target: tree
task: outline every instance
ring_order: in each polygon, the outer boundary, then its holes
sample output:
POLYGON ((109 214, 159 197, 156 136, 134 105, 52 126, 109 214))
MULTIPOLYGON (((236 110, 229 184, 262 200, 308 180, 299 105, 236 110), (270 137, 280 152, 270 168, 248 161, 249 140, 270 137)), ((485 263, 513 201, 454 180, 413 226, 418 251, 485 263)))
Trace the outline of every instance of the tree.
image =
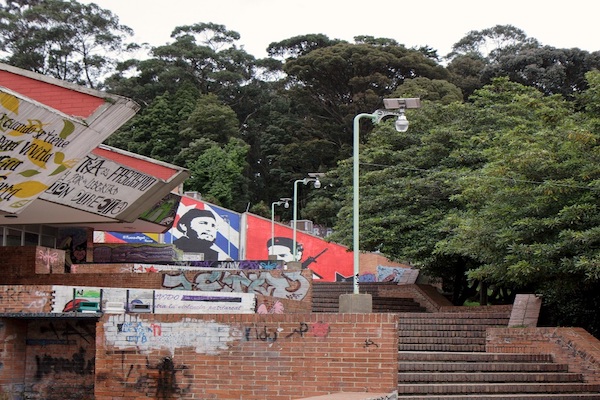
POLYGON ((547 46, 542 47, 526 48, 517 53, 505 53, 494 62, 482 69, 481 73, 483 82, 489 82, 493 77, 507 76, 513 81, 535 88, 547 95, 560 94, 567 99, 573 99, 574 94, 583 92, 587 87, 587 83, 585 79, 585 73, 591 70, 600 68, 600 52, 591 53, 578 49, 558 49, 547 46))
POLYGON ((196 160, 190 161, 191 178, 185 184, 185 190, 199 191, 205 200, 238 211, 243 211, 247 204, 248 185, 244 175, 247 164, 246 159, 248 147, 241 139, 232 138, 223 146, 214 144, 200 154, 196 160))
POLYGON ((151 57, 145 60, 128 60, 120 64, 116 74, 107 79, 108 87, 117 93, 134 99, 144 106, 151 103, 154 98, 165 93, 175 93, 180 85, 191 84, 202 94, 212 93, 229 104, 234 104, 239 101, 240 88, 254 78, 255 58, 243 50, 236 48, 235 43, 240 37, 239 33, 229 30, 225 26, 211 23, 198 23, 196 24, 176 27, 171 33, 174 42, 152 48, 150 53, 151 57))
POLYGON ((524 31, 511 25, 496 25, 496 26, 478 31, 469 31, 466 36, 453 45, 451 53, 445 57, 451 59, 459 55, 465 55, 472 54, 492 59, 496 59, 503 54, 512 53, 517 53, 524 49, 539 47, 539 43, 536 39, 528 37, 524 31))
POLYGON ((47 0, 21 2, 9 0, 0 10, 0 48, 6 55, 3 61, 14 66, 93 88, 100 87, 104 75, 112 70, 117 60, 110 56, 136 48, 136 45, 125 45, 125 39, 134 33, 129 27, 119 24, 118 18, 109 11, 102 9, 93 3, 84 5, 75 1, 47 0))

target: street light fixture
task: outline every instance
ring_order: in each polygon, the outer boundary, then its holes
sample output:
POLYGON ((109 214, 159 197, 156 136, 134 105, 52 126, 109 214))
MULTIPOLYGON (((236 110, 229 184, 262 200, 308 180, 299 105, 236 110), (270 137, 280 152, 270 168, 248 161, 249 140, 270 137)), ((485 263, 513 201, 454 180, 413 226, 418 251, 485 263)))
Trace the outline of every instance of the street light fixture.
POLYGON ((274 229, 275 205, 279 206, 284 205, 285 208, 289 208, 289 201, 291 201, 291 198, 280 198, 280 200, 272 203, 271 206, 271 245, 269 248, 269 255, 272 255, 273 250, 274 246, 274 229))
POLYGON ((382 120, 387 117, 393 116, 397 117, 395 124, 396 131, 405 132, 408 130, 409 123, 404 113, 406 109, 411 109, 420 108, 421 104, 419 98, 395 98, 393 99, 383 99, 384 109, 379 109, 371 114, 363 113, 356 115, 353 122, 353 253, 354 257, 353 262, 354 281, 353 288, 353 293, 358 295, 359 291, 358 280, 359 282, 359 262, 360 251, 359 246, 359 148, 360 144, 359 139, 360 118, 369 118, 374 124, 378 124, 382 120))
POLYGON ((309 177, 294 182, 293 203, 293 240, 293 260, 297 262, 297 245, 296 241, 297 231, 297 198, 298 184, 302 182, 305 186, 310 182, 314 182, 313 187, 317 189, 321 188, 321 183, 318 177, 324 174, 318 173, 308 173, 309 177))

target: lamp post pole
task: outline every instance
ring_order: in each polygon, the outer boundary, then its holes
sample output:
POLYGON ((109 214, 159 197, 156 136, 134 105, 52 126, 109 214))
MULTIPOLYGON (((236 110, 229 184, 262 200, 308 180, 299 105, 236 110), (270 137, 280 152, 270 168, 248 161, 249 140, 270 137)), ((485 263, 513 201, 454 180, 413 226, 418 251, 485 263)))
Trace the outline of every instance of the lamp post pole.
POLYGON ((272 202, 271 209, 271 245, 269 248, 269 255, 272 255, 272 250, 274 246, 274 239, 275 235, 274 232, 274 228, 275 206, 284 204, 287 209, 289 206, 289 201, 292 199, 286 198, 280 198, 280 200, 275 202, 272 202))
POLYGON ((302 182, 305 186, 310 182, 315 182, 314 185, 315 188, 320 188, 319 174, 311 174, 316 177, 305 178, 294 182, 293 200, 293 227, 293 236, 292 240, 293 244, 293 257, 294 261, 300 261, 297 258, 297 245, 296 241, 297 235, 297 201, 298 184, 302 182))
POLYGON ((359 263, 360 255, 359 238, 360 240, 359 215, 359 157, 360 135, 360 120, 364 118, 370 119, 373 123, 377 124, 384 118, 390 116, 398 117, 395 125, 396 131, 405 132, 408 128, 408 122, 404 114, 406 108, 420 108, 420 99, 416 98, 410 98, 408 99, 384 99, 385 110, 377 110, 373 113, 361 113, 355 116, 353 122, 353 274, 353 294, 359 294, 359 279, 360 267, 359 263))

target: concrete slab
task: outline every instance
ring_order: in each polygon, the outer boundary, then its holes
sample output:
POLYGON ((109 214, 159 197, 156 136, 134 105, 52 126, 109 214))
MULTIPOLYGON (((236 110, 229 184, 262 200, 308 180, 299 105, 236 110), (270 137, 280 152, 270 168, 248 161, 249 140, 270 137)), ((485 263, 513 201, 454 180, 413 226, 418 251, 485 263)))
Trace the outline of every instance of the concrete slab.
POLYGON ((371 294, 362 293, 356 294, 341 294, 339 298, 339 313, 371 313, 373 308, 372 305, 372 298, 371 294))

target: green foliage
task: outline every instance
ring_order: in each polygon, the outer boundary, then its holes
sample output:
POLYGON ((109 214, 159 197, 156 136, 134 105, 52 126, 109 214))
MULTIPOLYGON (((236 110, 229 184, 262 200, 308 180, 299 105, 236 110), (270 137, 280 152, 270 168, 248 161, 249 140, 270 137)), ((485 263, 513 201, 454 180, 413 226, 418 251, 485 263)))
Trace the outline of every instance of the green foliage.
POLYGON ((232 137, 228 143, 221 147, 216 143, 201 153, 195 161, 190 162, 191 177, 185 184, 185 190, 199 191, 205 200, 232 209, 238 209, 245 204, 247 199, 244 195, 247 191, 247 185, 245 181, 243 171, 247 168, 246 161, 248 146, 242 141, 232 137))
POLYGON ((109 11, 102 9, 93 3, 81 4, 75 1, 45 0, 43 1, 22 3, 9 0, 0 10, 0 48, 8 54, 4 62, 25 69, 93 88, 100 87, 104 73, 111 71, 116 61, 109 55, 137 48, 135 45, 129 46, 123 41, 134 33, 129 27, 119 24, 118 18, 109 11))

